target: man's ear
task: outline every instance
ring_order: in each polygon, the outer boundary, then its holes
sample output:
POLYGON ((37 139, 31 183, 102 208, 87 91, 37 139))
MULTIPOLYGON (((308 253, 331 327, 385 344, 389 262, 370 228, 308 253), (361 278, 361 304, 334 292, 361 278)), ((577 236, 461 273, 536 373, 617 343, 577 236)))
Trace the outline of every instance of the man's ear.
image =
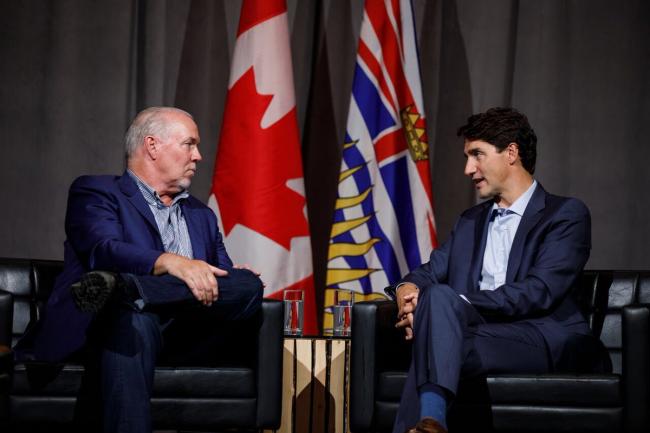
POLYGON ((516 163, 516 162, 519 158, 519 147, 517 143, 513 142, 512 142, 510 143, 509 143, 506 149, 508 161, 511 165, 516 163))
POLYGON ((153 160, 157 159, 158 148, 157 145, 155 137, 151 136, 145 136, 143 140, 143 146, 147 155, 153 160))

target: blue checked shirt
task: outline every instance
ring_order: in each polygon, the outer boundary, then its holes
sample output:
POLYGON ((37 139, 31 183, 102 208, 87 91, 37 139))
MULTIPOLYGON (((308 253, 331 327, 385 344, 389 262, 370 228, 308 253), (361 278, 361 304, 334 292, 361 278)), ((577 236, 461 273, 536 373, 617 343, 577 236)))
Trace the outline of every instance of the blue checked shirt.
POLYGON ((131 170, 127 170, 128 174, 133 178, 154 216, 161 238, 165 252, 177 254, 193 260, 193 251, 186 222, 179 202, 189 197, 189 193, 185 190, 177 194, 173 199, 172 203, 168 207, 163 203, 156 191, 145 183, 134 174, 131 170))

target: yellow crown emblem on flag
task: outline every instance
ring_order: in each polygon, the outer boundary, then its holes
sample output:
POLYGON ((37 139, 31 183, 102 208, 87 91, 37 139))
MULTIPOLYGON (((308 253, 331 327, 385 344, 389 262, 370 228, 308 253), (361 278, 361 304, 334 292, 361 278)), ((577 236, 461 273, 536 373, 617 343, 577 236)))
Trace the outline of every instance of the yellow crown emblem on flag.
POLYGON ((428 144, 423 137, 426 132, 424 128, 416 125, 421 118, 414 105, 412 104, 399 111, 401 118, 405 136, 411 156, 414 161, 427 160, 428 158, 428 144))

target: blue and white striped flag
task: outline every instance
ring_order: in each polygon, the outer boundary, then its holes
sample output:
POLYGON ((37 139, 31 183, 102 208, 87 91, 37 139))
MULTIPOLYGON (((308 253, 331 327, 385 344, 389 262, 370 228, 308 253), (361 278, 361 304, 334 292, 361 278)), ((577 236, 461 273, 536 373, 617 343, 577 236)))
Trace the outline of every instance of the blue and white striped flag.
MULTIPOLYGON (((334 219, 329 248, 325 307, 332 306, 335 288, 354 290, 359 300, 383 297, 383 289, 426 260, 436 243, 435 225, 433 213, 427 139, 412 11, 410 0, 366 0, 353 83, 334 219)), ((325 308, 324 328, 331 326, 330 308, 325 308)))

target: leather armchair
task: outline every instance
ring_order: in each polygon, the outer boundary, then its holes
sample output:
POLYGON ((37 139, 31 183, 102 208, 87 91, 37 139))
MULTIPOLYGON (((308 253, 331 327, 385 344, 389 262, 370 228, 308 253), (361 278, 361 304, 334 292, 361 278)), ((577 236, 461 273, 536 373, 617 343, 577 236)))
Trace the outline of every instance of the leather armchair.
MULTIPOLYGON (((650 431, 650 310, 645 304, 650 303, 650 272, 585 271, 573 293, 584 312, 594 333, 599 336, 609 352, 614 372, 603 374, 501 374, 461 381, 457 397, 450 409, 448 421, 451 432, 640 432, 650 431)), ((397 311, 393 301, 375 301, 355 304, 353 310, 352 348, 350 374, 350 424, 352 432, 390 432, 397 411, 411 356, 410 345, 404 341, 402 332, 394 328, 397 311)), ((584 352, 576 356, 590 356, 584 352)))
POLYGON ((0 345, 0 420, 8 418, 8 399, 10 383, 10 375, 12 358, 12 354, 7 346, 0 345))
MULTIPOLYGON (((160 366, 156 368, 152 406, 152 416, 155 429, 207 431, 235 428, 242 431, 279 428, 281 415, 282 357, 283 344, 282 325, 282 305, 280 301, 264 300, 262 307, 262 323, 236 340, 237 347, 228 347, 228 355, 223 364, 215 367, 184 366, 180 367, 160 366)), ((13 364, 11 357, 0 355, 0 425, 4 428, 8 424, 11 432, 66 431, 71 426, 84 368, 80 363, 70 362, 56 365, 39 363, 13 364)), ((0 259, 0 345, 11 346, 22 334, 28 325, 39 318, 56 276, 62 268, 62 262, 19 259, 0 259)))

